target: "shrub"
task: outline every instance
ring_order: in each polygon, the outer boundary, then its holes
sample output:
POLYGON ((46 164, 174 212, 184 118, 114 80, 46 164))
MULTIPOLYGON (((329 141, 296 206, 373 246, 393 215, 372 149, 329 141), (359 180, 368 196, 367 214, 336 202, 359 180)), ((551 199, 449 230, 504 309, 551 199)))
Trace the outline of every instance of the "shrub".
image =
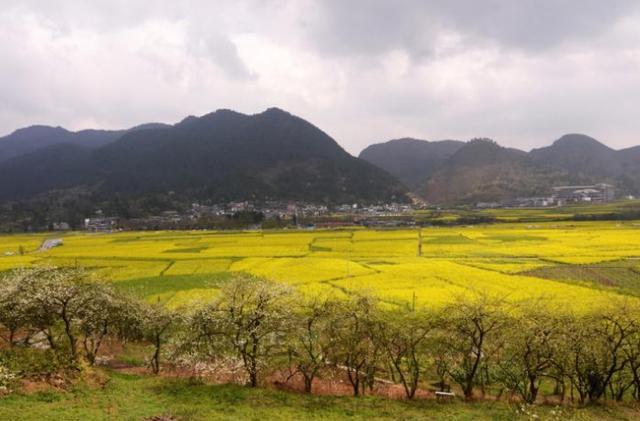
POLYGON ((10 392, 17 378, 17 376, 8 368, 1 364, 0 365, 0 394, 5 394, 10 392))

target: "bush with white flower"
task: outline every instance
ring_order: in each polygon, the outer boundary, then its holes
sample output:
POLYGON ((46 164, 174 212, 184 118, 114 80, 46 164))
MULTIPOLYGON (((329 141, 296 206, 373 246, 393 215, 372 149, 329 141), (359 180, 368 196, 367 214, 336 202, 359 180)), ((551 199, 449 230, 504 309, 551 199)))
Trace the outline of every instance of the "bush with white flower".
POLYGON ((10 393, 13 385, 17 379, 16 374, 6 367, 0 364, 0 394, 10 393))

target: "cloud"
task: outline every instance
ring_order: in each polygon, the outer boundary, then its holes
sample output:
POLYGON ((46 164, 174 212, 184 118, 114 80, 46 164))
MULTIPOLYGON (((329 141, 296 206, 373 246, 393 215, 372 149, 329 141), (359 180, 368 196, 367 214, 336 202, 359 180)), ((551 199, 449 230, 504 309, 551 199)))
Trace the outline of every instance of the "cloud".
POLYGON ((89 127, 125 127, 147 121, 177 121, 189 114, 203 114, 217 108, 233 108, 250 114, 276 105, 306 118, 336 138, 348 151, 355 153, 372 142, 405 136, 433 139, 488 136, 510 146, 528 148, 547 144, 567 132, 586 132, 616 147, 640 143, 640 123, 634 114, 640 105, 640 4, 630 0, 485 0, 395 0, 285 0, 207 1, 201 0, 144 2, 127 0, 22 1, 6 3, 0 11, 0 134, 33 123, 55 124, 74 129, 89 127))
POLYGON ((502 47, 523 50, 537 50, 551 48, 566 41, 595 38, 608 29, 610 25, 637 7, 637 3, 632 0, 614 0, 608 3, 597 0, 570 1, 566 0, 493 0, 481 1, 459 0, 399 0, 395 1, 379 0, 354 0, 347 2, 336 0, 320 1, 317 8, 309 19, 311 38, 319 48, 328 53, 349 54, 378 54, 397 49, 404 49, 417 58, 434 55, 447 33, 458 33, 468 48, 483 43, 493 43, 502 47))

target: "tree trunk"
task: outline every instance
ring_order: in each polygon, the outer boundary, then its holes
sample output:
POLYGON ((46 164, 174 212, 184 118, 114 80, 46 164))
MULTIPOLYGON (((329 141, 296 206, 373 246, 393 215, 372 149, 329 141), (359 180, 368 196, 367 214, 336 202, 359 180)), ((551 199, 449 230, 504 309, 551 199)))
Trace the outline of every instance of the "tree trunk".
POLYGON ((248 366, 249 364, 248 371, 250 383, 250 386, 256 388, 258 385, 257 361, 255 356, 253 355, 249 355, 248 358, 248 366))
POLYGON ((160 335, 156 335, 155 338, 155 348, 151 363, 152 365, 152 369, 154 374, 158 374, 160 370, 159 362, 161 347, 161 340, 160 335))
POLYGON ((347 371, 348 377, 353 389, 354 397, 358 397, 360 394, 360 380, 359 376, 357 372, 353 373, 351 369, 347 369, 347 371))
POLYGON ((84 351, 85 349, 85 355, 90 365, 93 366, 95 362, 95 356, 92 351, 92 347, 93 348, 90 344, 90 339, 86 336, 83 341, 82 340, 84 351))
POLYGON ((465 400, 469 401, 473 399, 473 386, 472 382, 467 382, 463 387, 463 391, 465 398, 465 400))
POLYGON ((535 376, 530 376, 529 379, 530 382, 528 398, 526 399, 528 403, 533 404, 536 400, 539 388, 535 376))
POLYGON ((307 394, 311 394, 312 390, 313 377, 304 373, 303 372, 304 382, 304 392, 307 394))
POLYGON ((71 356, 74 361, 77 359, 77 344, 75 336, 72 329, 71 322, 68 318, 65 312, 63 310, 62 317, 65 327, 65 333, 67 337, 70 346, 70 350, 71 356))

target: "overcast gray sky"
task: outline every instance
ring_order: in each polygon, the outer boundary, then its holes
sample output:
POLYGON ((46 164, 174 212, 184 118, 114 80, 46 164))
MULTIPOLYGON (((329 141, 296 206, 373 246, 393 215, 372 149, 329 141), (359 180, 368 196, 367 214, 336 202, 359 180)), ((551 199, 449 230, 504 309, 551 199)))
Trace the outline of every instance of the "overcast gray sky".
POLYGON ((616 148, 640 144, 640 1, 628 0, 288 0, 236 1, 34 0, 0 0, 0 136, 30 124, 56 124, 70 129, 95 128, 122 128, 149 121, 175 122, 190 114, 200 115, 224 107, 252 114, 276 105, 313 122, 355 155, 368 144, 405 136, 429 139, 490 137, 504 145, 527 149, 548 144, 566 132, 585 132, 616 148))

